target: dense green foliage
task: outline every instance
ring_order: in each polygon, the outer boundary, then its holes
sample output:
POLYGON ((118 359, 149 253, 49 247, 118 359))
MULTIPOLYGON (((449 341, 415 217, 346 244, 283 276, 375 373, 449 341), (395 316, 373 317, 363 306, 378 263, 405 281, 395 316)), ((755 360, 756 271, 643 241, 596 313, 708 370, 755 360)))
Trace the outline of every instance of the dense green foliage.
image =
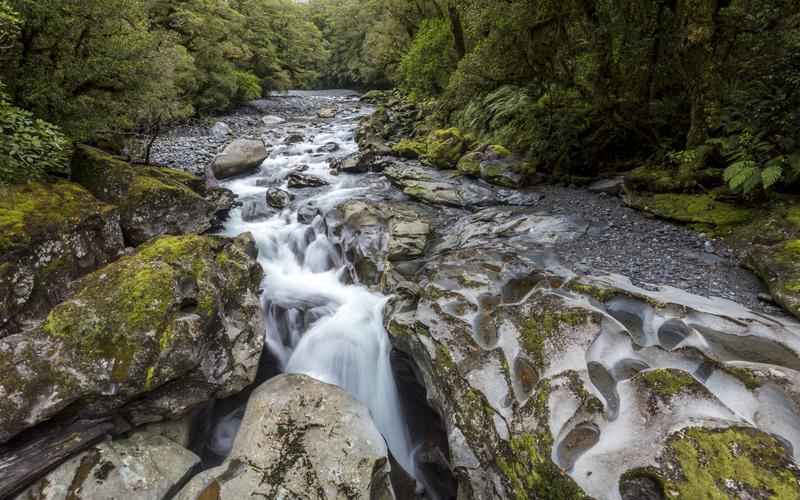
POLYGON ((210 113, 225 110, 241 102, 259 97, 266 91, 305 86, 317 79, 317 70, 326 56, 320 32, 308 18, 302 6, 290 0, 83 0, 3 0, 0 4, 0 47, 3 51, 0 74, 14 103, 59 126, 76 142, 113 138, 136 129, 151 130, 154 125, 186 117, 196 112, 210 113))
POLYGON ((595 176, 598 172, 651 162, 688 176, 687 169, 714 167, 727 172, 718 179, 736 193, 756 194, 767 189, 791 189, 797 181, 800 132, 800 11, 795 0, 563 0, 372 0, 368 2, 311 0, 317 21, 338 58, 326 69, 355 84, 367 85, 381 80, 378 73, 417 97, 436 97, 442 123, 466 128, 488 143, 500 142, 529 155, 543 172, 559 175, 595 176), (689 157, 699 146, 715 151, 690 164, 672 161, 677 157, 689 157), (335 24, 340 15, 351 22, 335 24), (345 67, 359 68, 350 72, 338 70, 345 67), (352 13, 366 13, 367 21, 352 13), (336 29, 324 29, 332 21, 336 29))

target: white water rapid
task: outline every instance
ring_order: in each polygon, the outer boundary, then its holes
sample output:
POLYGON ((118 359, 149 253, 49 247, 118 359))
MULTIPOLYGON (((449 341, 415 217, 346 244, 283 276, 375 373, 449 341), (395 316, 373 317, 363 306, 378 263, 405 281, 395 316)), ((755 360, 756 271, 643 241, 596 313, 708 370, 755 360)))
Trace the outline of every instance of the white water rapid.
MULTIPOLYGON (((325 121, 310 117, 290 117, 290 122, 265 130, 265 143, 277 145, 257 173, 226 182, 222 185, 237 194, 244 206, 233 210, 222 234, 233 236, 246 232, 252 233, 259 249, 259 260, 265 271, 262 300, 267 319, 266 339, 269 348, 278 360, 283 371, 306 374, 322 381, 340 386, 366 405, 396 460, 411 475, 416 477, 411 442, 390 363, 391 346, 383 325, 383 309, 388 299, 359 285, 349 284, 341 251, 328 238, 323 214, 342 201, 365 192, 357 177, 346 175, 337 176, 330 173, 330 160, 355 152, 357 148, 353 137, 358 117, 363 113, 355 108, 355 100, 341 97, 315 97, 340 107, 339 118, 325 121), (270 214, 265 204, 266 193, 270 187, 283 189, 297 196, 290 208, 270 214), (296 171, 323 179, 331 184, 321 188, 289 190, 285 176, 296 171), (285 138, 291 135, 303 135, 303 141, 286 145, 285 138), (339 148, 333 153, 323 151, 333 149, 332 142, 339 148), (298 211, 312 215, 300 218, 298 211)), ((239 423, 225 420, 214 434, 230 439, 231 426, 239 423)))

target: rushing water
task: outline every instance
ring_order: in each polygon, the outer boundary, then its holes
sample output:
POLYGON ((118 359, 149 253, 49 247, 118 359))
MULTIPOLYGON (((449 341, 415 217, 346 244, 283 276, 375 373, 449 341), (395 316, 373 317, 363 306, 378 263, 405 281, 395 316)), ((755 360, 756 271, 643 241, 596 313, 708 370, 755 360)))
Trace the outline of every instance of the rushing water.
MULTIPOLYGON (((329 240, 323 215, 344 200, 363 193, 368 189, 357 176, 336 176, 330 173, 330 160, 356 152, 354 133, 358 116, 365 111, 356 110, 353 99, 338 96, 326 98, 342 109, 339 117, 331 121, 298 118, 269 130, 267 143, 278 144, 257 173, 227 182, 223 185, 238 195, 244 206, 233 211, 223 233, 232 237, 245 232, 252 232, 259 250, 259 260, 265 272, 262 301, 267 318, 266 340, 268 347, 278 360, 282 371, 306 374, 322 381, 340 386, 368 407, 376 425, 383 435, 394 457, 409 474, 416 477, 411 442, 390 363, 391 346, 383 325, 383 309, 388 299, 359 285, 350 284, 340 249, 329 240), (298 196, 290 208, 269 215, 264 203, 268 187, 280 187, 298 196), (286 175, 297 170, 327 180, 331 184, 323 188, 290 190, 287 186, 286 175), (285 144, 284 138, 293 134, 305 136, 302 142, 285 144), (334 153, 319 152, 321 147, 334 142, 340 148, 334 153), (304 209, 311 217, 299 217, 298 212, 304 209)), ((239 411, 217 425, 212 447, 219 450, 229 449, 241 416, 239 411)))

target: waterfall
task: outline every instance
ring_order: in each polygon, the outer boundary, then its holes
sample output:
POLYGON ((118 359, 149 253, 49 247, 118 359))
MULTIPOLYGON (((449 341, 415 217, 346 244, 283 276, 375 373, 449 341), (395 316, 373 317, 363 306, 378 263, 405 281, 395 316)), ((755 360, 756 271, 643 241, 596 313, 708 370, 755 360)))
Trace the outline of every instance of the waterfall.
MULTIPOLYGON (((331 183, 324 188, 296 190, 298 197, 293 208, 265 217, 245 220, 242 209, 234 209, 223 233, 232 236, 251 231, 259 248, 259 261, 265 272, 262 301, 267 319, 266 343, 285 372, 302 373, 342 388, 369 408, 371 415, 397 462, 412 476, 416 476, 410 435, 404 418, 397 387, 390 363, 391 344, 383 325, 383 310, 388 299, 360 285, 347 283, 345 279, 345 263, 338 249, 328 238, 326 226, 322 215, 343 200, 365 191, 353 177, 331 175, 329 165, 333 155, 319 155, 318 150, 326 143, 335 142, 340 146, 336 155, 342 156, 358 150, 352 138, 356 120, 352 117, 312 128, 302 128, 306 141, 277 148, 256 174, 224 183, 246 203, 262 203, 268 187, 286 188, 285 175, 299 169, 331 183), (304 206, 314 206, 318 213, 309 223, 302 223, 297 210, 304 206)), ((230 443, 230 426, 239 424, 235 415, 220 423, 227 429, 217 429, 221 448, 230 443)), ((285 135, 292 132, 293 123, 288 123, 277 133, 285 135)))

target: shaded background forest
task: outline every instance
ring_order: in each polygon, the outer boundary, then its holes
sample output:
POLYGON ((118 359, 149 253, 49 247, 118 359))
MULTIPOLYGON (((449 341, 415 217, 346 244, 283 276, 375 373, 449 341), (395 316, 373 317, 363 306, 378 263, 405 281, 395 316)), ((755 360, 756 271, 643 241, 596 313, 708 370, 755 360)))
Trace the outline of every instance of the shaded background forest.
POLYGON ((147 131, 193 115, 219 113, 274 90, 316 87, 399 88, 439 124, 466 129, 482 141, 502 144, 532 159, 538 170, 575 181, 648 162, 671 167, 673 188, 696 186, 699 175, 724 181, 732 193, 756 199, 770 189, 793 190, 800 177, 800 9, 794 0, 364 0, 311 0, 306 4, 285 0, 86 0, 1 0, 0 5, 0 39, 3 85, 0 109, 5 134, 19 138, 0 147, 3 179, 26 178, 62 168, 71 141, 102 143, 135 131, 147 131))

